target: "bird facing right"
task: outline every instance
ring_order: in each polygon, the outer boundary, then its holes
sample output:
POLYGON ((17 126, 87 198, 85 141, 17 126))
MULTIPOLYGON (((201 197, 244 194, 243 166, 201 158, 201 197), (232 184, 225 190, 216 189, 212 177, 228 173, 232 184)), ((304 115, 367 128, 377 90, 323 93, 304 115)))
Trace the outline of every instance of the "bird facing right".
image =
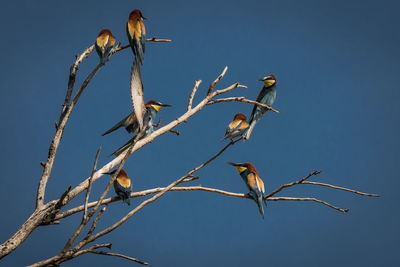
MULTIPOLYGON (((264 85, 257 98, 256 101, 260 103, 265 104, 271 107, 275 100, 276 96, 276 90, 277 80, 275 74, 270 74, 258 80, 262 81, 264 85)), ((250 124, 249 128, 246 133, 245 138, 247 140, 249 139, 252 132, 256 124, 263 116, 268 110, 267 108, 256 105, 254 105, 250 119, 249 124, 250 124)))
MULTIPOLYGON (((161 103, 157 101, 153 100, 150 100, 146 103, 145 108, 146 112, 145 112, 143 120, 144 128, 145 126, 145 131, 142 137, 139 138, 143 138, 151 134, 154 130, 154 126, 156 126, 156 118, 159 110, 163 108, 164 107, 171 107, 171 105, 161 103)), ((112 155, 117 156, 119 155, 127 149, 134 141, 136 137, 136 135, 135 135, 122 146, 112 153, 112 155)), ((126 125, 125 123, 124 125, 124 120, 120 122, 105 133, 105 134, 117 129, 122 126, 126 126, 124 127, 129 131, 126 125)), ((133 127, 133 131, 136 130, 139 132, 138 126, 134 124, 133 127)))

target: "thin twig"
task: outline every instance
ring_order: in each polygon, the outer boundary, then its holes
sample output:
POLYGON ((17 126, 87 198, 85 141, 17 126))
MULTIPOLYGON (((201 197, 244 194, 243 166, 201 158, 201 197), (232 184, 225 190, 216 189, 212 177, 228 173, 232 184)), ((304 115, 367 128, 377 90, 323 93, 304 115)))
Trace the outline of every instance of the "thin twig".
POLYGON ((314 198, 303 198, 285 197, 272 197, 267 199, 269 201, 311 201, 319 203, 327 206, 331 208, 341 212, 344 213, 348 212, 350 210, 347 208, 345 209, 337 207, 327 202, 314 198))
POLYGON ((263 107, 276 113, 279 113, 279 111, 265 104, 259 103, 259 102, 247 99, 244 97, 227 97, 229 98, 224 98, 216 99, 211 101, 206 105, 211 105, 219 103, 230 102, 240 102, 254 104, 263 107))
MULTIPOLYGON (((218 90, 214 92, 213 97, 217 96, 218 95, 226 93, 233 90, 237 88, 249 88, 246 86, 242 85, 238 83, 236 83, 224 89, 218 90)), ((210 102, 209 100, 208 102, 210 102)))
POLYGON ((84 211, 80 225, 78 226, 76 230, 71 236, 66 243, 59 255, 64 255, 72 245, 73 243, 80 234, 94 213, 90 213, 88 217, 87 214, 87 206, 90 193, 91 189, 92 183, 93 174, 95 173, 97 165, 98 158, 101 150, 100 146, 97 151, 89 180, 89 184, 88 185, 84 202, 84 211))
POLYGON ((176 130, 172 129, 168 131, 175 134, 178 136, 180 135, 180 132, 176 130))
POLYGON ((63 203, 64 200, 70 191, 72 187, 71 184, 64 192, 59 199, 56 205, 55 204, 55 209, 58 210, 59 210, 64 206, 63 203))
POLYGON ((315 176, 321 173, 323 171, 315 171, 311 173, 310 173, 305 177, 299 180, 286 184, 281 185, 281 186, 264 197, 264 199, 266 199, 272 196, 273 196, 285 188, 290 187, 295 185, 300 184, 307 180, 308 179, 313 176, 315 176))
POLYGON ((64 112, 66 107, 69 105, 73 90, 76 78, 76 73, 78 69, 79 64, 93 51, 95 45, 91 45, 93 46, 88 47, 83 53, 77 56, 75 62, 71 65, 70 69, 70 73, 69 77, 67 90, 66 95, 63 106, 64 108, 62 112, 63 113, 64 112))
POLYGON ((227 71, 228 67, 226 65, 225 67, 221 74, 213 81, 209 87, 208 92, 207 90, 207 95, 210 95, 213 89, 218 82, 223 78, 227 71))
POLYGON ((96 227, 98 222, 100 219, 102 215, 106 210, 106 207, 103 207, 96 216, 92 223, 91 227, 88 232, 85 238, 86 239, 93 233, 96 227))
POLYGON ((203 80, 199 80, 195 81, 195 83, 194 88, 193 88, 189 97, 188 102, 187 110, 189 111, 192 107, 193 100, 197 90, 202 81, 203 80))
POLYGON ((105 65, 101 64, 98 64, 95 68, 87 77, 82 84, 80 88, 79 88, 72 101, 72 104, 75 105, 78 101, 85 88, 86 88, 89 83, 100 69, 105 65))
MULTIPOLYGON (((159 39, 155 37, 151 37, 153 38, 148 38, 147 37, 146 42, 171 42, 171 40, 169 39, 159 39)), ((117 49, 114 49, 113 53, 115 53, 128 48, 130 47, 129 43, 128 45, 121 46, 116 48, 117 49)))
POLYGON ((143 265, 148 265, 148 263, 137 259, 132 257, 131 257, 121 254, 107 252, 94 250, 91 250, 90 253, 101 255, 113 256, 118 257, 132 261, 143 265))
POLYGON ((85 198, 84 205, 84 211, 82 221, 86 220, 87 218, 87 206, 91 190, 93 178, 93 174, 95 173, 97 167, 97 163, 98 159, 101 149, 101 147, 99 147, 96 153, 96 154, 92 170, 91 176, 90 176, 88 185, 85 198))
POLYGON ((90 251, 101 248, 107 248, 111 249, 112 245, 111 243, 107 243, 105 244, 96 244, 86 249, 78 251, 70 251, 62 256, 58 255, 55 256, 50 258, 33 264, 28 266, 29 267, 53 266, 57 266, 63 262, 64 262, 90 252, 90 251))
POLYGON ((307 184, 323 186, 328 187, 335 189, 341 190, 354 193, 360 195, 374 197, 380 197, 380 195, 376 194, 365 193, 363 192, 358 191, 351 189, 346 188, 332 185, 324 183, 309 181, 305 181, 301 183, 303 184, 307 184))

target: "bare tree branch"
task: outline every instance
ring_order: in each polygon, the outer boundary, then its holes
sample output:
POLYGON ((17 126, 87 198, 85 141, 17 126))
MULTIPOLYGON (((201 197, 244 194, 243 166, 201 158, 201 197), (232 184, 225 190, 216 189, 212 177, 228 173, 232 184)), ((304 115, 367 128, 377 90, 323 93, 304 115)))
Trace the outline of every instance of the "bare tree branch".
POLYGON ((71 236, 66 243, 60 254, 64 255, 72 245, 73 243, 80 234, 90 219, 93 214, 89 214, 89 216, 87 216, 87 206, 90 193, 92 184, 92 180, 93 174, 96 170, 97 163, 101 148, 99 147, 97 151, 89 180, 89 183, 86 192, 85 200, 84 201, 84 211, 80 225, 78 226, 76 230, 71 236))
POLYGON ((328 187, 335 189, 341 190, 354 193, 360 195, 374 197, 379 197, 379 195, 377 194, 366 193, 358 191, 351 189, 346 188, 332 185, 324 183, 309 181, 303 181, 302 184, 307 184, 323 186, 328 187))
POLYGON ((111 243, 107 243, 105 244, 96 244, 86 249, 78 251, 69 251, 65 254, 62 256, 58 255, 48 259, 33 264, 28 266, 29 267, 33 267, 52 266, 57 266, 63 262, 64 262, 82 255, 89 253, 93 250, 101 248, 107 248, 111 249, 112 244, 111 243))
POLYGON ((183 176, 166 187, 156 195, 144 201, 117 222, 111 226, 88 238, 80 242, 74 249, 78 250, 87 244, 94 241, 100 237, 111 232, 128 220, 131 217, 147 205, 153 202, 162 196, 168 191, 175 186, 179 184, 189 177, 192 177, 194 173, 201 169, 207 165, 219 156, 228 148, 243 138, 238 139, 230 142, 222 149, 216 154, 202 164, 193 169, 183 176))
POLYGON ((307 201, 311 201, 315 202, 320 203, 338 211, 345 213, 349 211, 349 209, 347 208, 345 209, 337 207, 327 202, 314 198, 304 198, 286 197, 272 197, 267 199, 270 201, 307 201))
POLYGON ((120 254, 107 252, 94 250, 91 250, 90 253, 98 254, 99 255, 103 255, 119 257, 125 259, 138 263, 144 265, 148 265, 148 263, 137 259, 135 258, 120 254))
MULTIPOLYGON (((375 197, 379 195, 374 194, 366 193, 342 187, 316 182, 309 182, 305 180, 308 179, 312 176, 316 175, 320 173, 320 171, 316 171, 311 173, 306 177, 294 182, 287 184, 281 186, 266 196, 266 201, 270 201, 285 200, 280 198, 273 198, 272 196, 281 191, 285 188, 299 184, 311 184, 331 187, 332 188, 346 191, 361 195, 375 197)), ((191 186, 187 187, 174 187, 168 191, 203 191, 217 193, 229 196, 238 197, 250 198, 247 194, 239 193, 228 192, 223 190, 198 186, 191 186)), ((157 193, 162 191, 165 187, 149 189, 137 192, 133 192, 130 197, 133 198, 141 197, 157 193)), ((79 212, 83 210, 83 205, 71 209, 59 214, 54 218, 58 220, 62 219, 79 212)), ((119 197, 113 197, 104 200, 101 204, 104 205, 119 201, 119 197)), ((92 202, 87 205, 91 207, 97 204, 97 202, 92 202)))
POLYGON ((254 104, 259 106, 264 107, 276 113, 279 113, 279 111, 265 104, 260 103, 256 101, 246 99, 245 97, 230 97, 226 98, 216 99, 211 101, 206 105, 211 105, 219 103, 230 102, 240 102, 254 104))
POLYGON ((209 95, 212 91, 216 84, 223 78, 227 71, 228 67, 226 65, 224 69, 222 72, 216 79, 216 80, 213 81, 209 87, 208 92, 207 90, 207 95, 209 95))
POLYGON ((96 227, 98 222, 100 219, 102 215, 106 210, 106 207, 103 207, 99 212, 93 221, 93 222, 90 229, 89 230, 85 238, 86 239, 93 233, 96 227))
MULTIPOLYGON (((146 42, 171 42, 171 40, 169 39, 159 39, 155 37, 151 37, 153 38, 148 38, 147 37, 146 42)), ((115 48, 117 49, 114 49, 113 53, 115 53, 128 48, 131 46, 129 44, 121 47, 119 46, 115 48)))
POLYGON ((66 107, 69 105, 73 90, 76 78, 76 74, 78 69, 79 64, 86 58, 87 58, 94 48, 94 45, 88 47, 81 55, 77 55, 75 61, 70 68, 70 72, 67 90, 66 95, 63 106, 63 110, 62 113, 64 113, 66 107))
POLYGON ((102 147, 99 147, 96 153, 96 154, 92 170, 91 176, 90 176, 88 185, 85 198, 84 205, 84 212, 83 216, 82 221, 85 221, 87 218, 87 206, 91 190, 92 185, 93 177, 94 172, 96 171, 98 158, 100 154, 101 148, 102 147))
POLYGON ((309 174, 305 177, 297 181, 291 182, 293 183, 285 184, 283 185, 278 188, 267 195, 266 194, 265 199, 267 199, 272 196, 273 196, 285 188, 290 187, 295 185, 300 184, 307 180, 308 179, 313 176, 315 176, 321 173, 323 171, 315 171, 309 174))
POLYGON ((203 80, 197 80, 196 82, 195 80, 195 85, 189 97, 187 109, 189 111, 192 107, 193 100, 197 90, 199 86, 202 81, 203 80))

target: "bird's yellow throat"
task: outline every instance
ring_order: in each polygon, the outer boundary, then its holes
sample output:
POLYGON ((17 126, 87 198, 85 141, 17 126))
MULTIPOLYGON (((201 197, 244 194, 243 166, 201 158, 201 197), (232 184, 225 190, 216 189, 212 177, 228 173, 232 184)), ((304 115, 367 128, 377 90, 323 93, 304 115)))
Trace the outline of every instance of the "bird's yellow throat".
POLYGON ((152 107, 158 112, 162 107, 163 106, 153 104, 152 107))
POLYGON ((275 85, 275 80, 265 80, 264 83, 264 87, 269 87, 273 85, 274 83, 275 85))
POLYGON ((239 174, 243 172, 248 168, 245 167, 237 166, 236 168, 239 173, 239 174))

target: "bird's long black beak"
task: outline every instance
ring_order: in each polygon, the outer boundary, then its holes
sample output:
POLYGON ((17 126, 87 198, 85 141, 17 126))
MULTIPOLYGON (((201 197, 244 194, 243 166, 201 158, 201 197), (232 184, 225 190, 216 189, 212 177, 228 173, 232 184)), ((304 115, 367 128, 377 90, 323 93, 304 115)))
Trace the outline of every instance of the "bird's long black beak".
POLYGON ((172 107, 172 105, 166 104, 160 104, 160 106, 165 107, 172 107))
POLYGON ((236 167, 243 165, 239 163, 228 162, 226 163, 236 167))
POLYGON ((142 16, 143 21, 144 20, 147 20, 147 18, 142 16))

